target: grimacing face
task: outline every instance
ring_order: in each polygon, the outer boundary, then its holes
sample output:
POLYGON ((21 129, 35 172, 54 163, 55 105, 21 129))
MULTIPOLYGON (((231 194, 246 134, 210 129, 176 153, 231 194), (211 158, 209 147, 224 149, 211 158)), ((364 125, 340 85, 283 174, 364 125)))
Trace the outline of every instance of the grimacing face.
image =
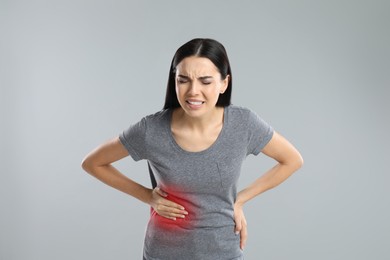
POLYGON ((176 67, 176 74, 175 78, 176 84, 176 92, 179 104, 186 113, 191 116, 198 117, 211 112, 215 109, 220 94, 224 93, 227 88, 229 80, 229 75, 224 79, 222 79, 217 67, 208 58, 191 56, 183 59, 176 67))

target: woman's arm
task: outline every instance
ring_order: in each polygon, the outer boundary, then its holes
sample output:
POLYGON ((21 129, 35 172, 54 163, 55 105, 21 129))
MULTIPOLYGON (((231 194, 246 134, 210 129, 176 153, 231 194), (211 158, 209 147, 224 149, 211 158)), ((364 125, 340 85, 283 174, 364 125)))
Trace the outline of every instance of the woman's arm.
POLYGON ((116 137, 101 145, 92 151, 83 159, 82 166, 84 170, 104 183, 112 187, 136 198, 143 202, 148 204, 154 208, 158 214, 167 218, 174 219, 177 217, 183 217, 186 213, 182 206, 165 199, 166 195, 164 192, 157 188, 153 190, 145 187, 135 182, 124 175, 111 165, 114 162, 128 156, 128 152, 121 143, 118 137, 116 137))
POLYGON ((262 153, 276 160, 278 163, 272 168, 254 182, 249 186, 238 193, 236 203, 242 205, 251 199, 260 194, 270 189, 275 187, 280 184, 284 181, 303 165, 303 160, 300 154, 293 145, 286 140, 286 139, 276 132, 274 132, 273 136, 267 145, 263 148, 262 153))
POLYGON ((272 138, 262 151, 266 155, 276 160, 278 163, 264 174, 247 187, 242 190, 237 194, 237 198, 235 204, 235 210, 236 232, 240 232, 241 236, 241 248, 243 248, 245 244, 247 235, 246 222, 243 212, 243 205, 248 201, 260 194, 280 184, 284 181, 303 165, 303 160, 300 154, 293 145, 275 131, 272 138))

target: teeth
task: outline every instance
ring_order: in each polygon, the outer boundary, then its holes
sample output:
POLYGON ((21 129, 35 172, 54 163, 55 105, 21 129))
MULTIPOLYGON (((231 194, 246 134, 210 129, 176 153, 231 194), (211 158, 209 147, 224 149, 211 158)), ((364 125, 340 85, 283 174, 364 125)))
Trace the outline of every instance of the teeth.
POLYGON ((200 105, 204 102, 199 101, 197 102, 192 101, 188 101, 189 104, 196 105, 200 105))

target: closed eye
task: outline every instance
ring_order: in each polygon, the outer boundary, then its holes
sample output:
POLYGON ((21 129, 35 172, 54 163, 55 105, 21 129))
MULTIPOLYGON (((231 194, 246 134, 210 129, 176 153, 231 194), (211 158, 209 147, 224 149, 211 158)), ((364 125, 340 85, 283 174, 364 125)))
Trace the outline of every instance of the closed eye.
POLYGON ((189 80, 179 79, 176 81, 181 84, 187 83, 188 81, 189 80))
POLYGON ((199 79, 203 85, 208 85, 212 83, 213 79, 213 77, 209 76, 202 76, 204 77, 200 77, 199 79))
POLYGON ((189 82, 189 81, 188 77, 182 75, 178 75, 177 80, 177 81, 179 84, 183 84, 189 82))

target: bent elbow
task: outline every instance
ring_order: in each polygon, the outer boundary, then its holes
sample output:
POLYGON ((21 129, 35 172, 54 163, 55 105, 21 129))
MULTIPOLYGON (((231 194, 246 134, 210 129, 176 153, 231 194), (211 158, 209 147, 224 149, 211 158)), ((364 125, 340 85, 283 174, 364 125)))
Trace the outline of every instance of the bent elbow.
POLYGON ((295 167, 297 171, 299 169, 303 166, 304 162, 304 161, 302 156, 299 152, 297 155, 297 158, 295 160, 295 167))
POLYGON ((87 155, 82 161, 81 164, 81 168, 86 172, 90 174, 92 173, 92 168, 93 168, 89 158, 88 157, 87 155))
POLYGON ((298 169, 303 167, 304 163, 304 161, 302 157, 301 156, 299 163, 299 165, 298 169))

